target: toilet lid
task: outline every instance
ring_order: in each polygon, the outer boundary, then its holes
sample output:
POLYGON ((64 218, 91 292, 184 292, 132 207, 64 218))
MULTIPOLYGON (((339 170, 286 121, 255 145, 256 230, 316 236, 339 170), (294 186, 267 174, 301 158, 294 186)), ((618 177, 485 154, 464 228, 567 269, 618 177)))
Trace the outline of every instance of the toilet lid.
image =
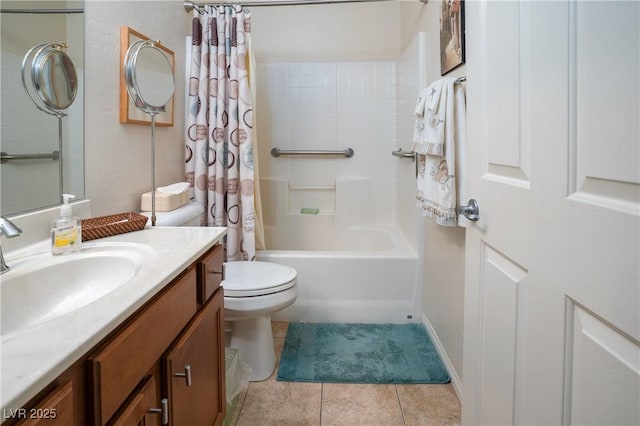
POLYGON ((241 297, 265 295, 286 290, 296 284, 297 273, 295 269, 284 265, 269 262, 255 261, 238 261, 225 263, 225 279, 221 284, 224 289, 224 293, 225 297, 241 297))

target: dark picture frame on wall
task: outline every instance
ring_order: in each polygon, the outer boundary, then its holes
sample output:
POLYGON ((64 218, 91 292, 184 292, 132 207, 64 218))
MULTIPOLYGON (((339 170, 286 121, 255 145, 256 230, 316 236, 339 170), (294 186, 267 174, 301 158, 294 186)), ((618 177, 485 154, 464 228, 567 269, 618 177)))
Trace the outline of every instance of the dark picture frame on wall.
POLYGON ((440 45, 441 67, 441 75, 444 75, 461 65, 465 63, 465 45, 464 22, 464 0, 442 0, 441 6, 440 25, 440 45))

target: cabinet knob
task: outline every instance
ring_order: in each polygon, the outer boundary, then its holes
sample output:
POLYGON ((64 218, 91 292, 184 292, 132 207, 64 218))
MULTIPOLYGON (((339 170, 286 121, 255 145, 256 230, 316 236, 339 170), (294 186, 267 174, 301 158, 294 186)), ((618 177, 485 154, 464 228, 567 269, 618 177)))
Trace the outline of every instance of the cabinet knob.
POLYGON ((187 364, 184 368, 184 373, 174 373, 174 377, 184 377, 186 382, 186 386, 189 387, 192 385, 191 366, 187 364))
POLYGON ((162 398, 161 401, 161 408, 150 408, 148 411, 151 413, 160 414, 162 418, 162 425, 168 425, 169 421, 168 400, 167 398, 162 398))

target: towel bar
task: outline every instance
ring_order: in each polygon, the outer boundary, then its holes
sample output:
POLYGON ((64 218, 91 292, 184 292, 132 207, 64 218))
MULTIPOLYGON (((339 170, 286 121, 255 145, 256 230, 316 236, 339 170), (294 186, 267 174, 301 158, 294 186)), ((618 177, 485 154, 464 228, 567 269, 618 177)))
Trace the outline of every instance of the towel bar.
POLYGON ((0 162, 3 164, 10 160, 45 159, 53 159, 54 161, 58 161, 60 157, 60 153, 56 150, 51 153, 43 154, 23 154, 11 155, 4 152, 0 152, 0 162))
POLYGON ((399 150, 392 151, 392 155, 402 159, 411 159, 412 162, 415 162, 416 157, 416 153, 412 151, 406 152, 408 151, 403 151, 402 148, 397 149, 399 150))
POLYGON ((272 157, 279 157, 284 155, 293 156, 343 156, 349 158, 354 157, 354 151, 351 147, 344 150, 283 150, 274 147, 271 151, 272 157))

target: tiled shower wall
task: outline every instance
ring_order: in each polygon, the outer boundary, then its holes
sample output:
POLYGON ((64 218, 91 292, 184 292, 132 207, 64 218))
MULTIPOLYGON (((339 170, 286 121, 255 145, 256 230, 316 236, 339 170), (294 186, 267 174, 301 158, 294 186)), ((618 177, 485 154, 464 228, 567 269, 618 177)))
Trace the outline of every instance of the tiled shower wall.
MULTIPOLYGON (((414 112, 417 95, 422 88, 426 86, 426 67, 424 55, 426 43, 426 38, 424 33, 419 32, 406 47, 398 61, 398 88, 397 127, 398 147, 406 151, 412 151, 413 130, 415 123, 415 116, 414 112)), ((419 247, 421 233, 418 225, 421 221, 419 212, 416 206, 416 163, 407 159, 397 160, 397 192, 396 196, 397 212, 397 221, 404 234, 415 248, 419 247)))
MULTIPOLYGON (((3 152, 10 154, 33 154, 50 153, 58 149, 58 126, 56 117, 48 115, 38 110, 27 97, 20 82, 22 56, 8 52, 2 52, 2 87, 8 89, 2 93, 1 117, 2 129, 0 146, 3 152), (22 129, 16 128, 15 123, 26 123, 22 129)), ((59 201, 58 178, 59 165, 57 161, 49 160, 23 160, 21 161, 10 161, 1 165, 2 197, 2 212, 20 212, 44 205, 53 205, 59 201)))
POLYGON ((258 63, 257 123, 260 169, 266 225, 282 206, 269 205, 269 200, 276 200, 272 180, 288 180, 289 193, 287 211, 295 215, 301 207, 320 208, 320 214, 333 214, 345 211, 361 225, 395 224, 396 163, 390 153, 396 147, 397 64, 392 61, 376 62, 332 62, 258 63), (295 150, 342 150, 350 147, 356 152, 353 158, 271 157, 270 151, 272 147, 295 150))

